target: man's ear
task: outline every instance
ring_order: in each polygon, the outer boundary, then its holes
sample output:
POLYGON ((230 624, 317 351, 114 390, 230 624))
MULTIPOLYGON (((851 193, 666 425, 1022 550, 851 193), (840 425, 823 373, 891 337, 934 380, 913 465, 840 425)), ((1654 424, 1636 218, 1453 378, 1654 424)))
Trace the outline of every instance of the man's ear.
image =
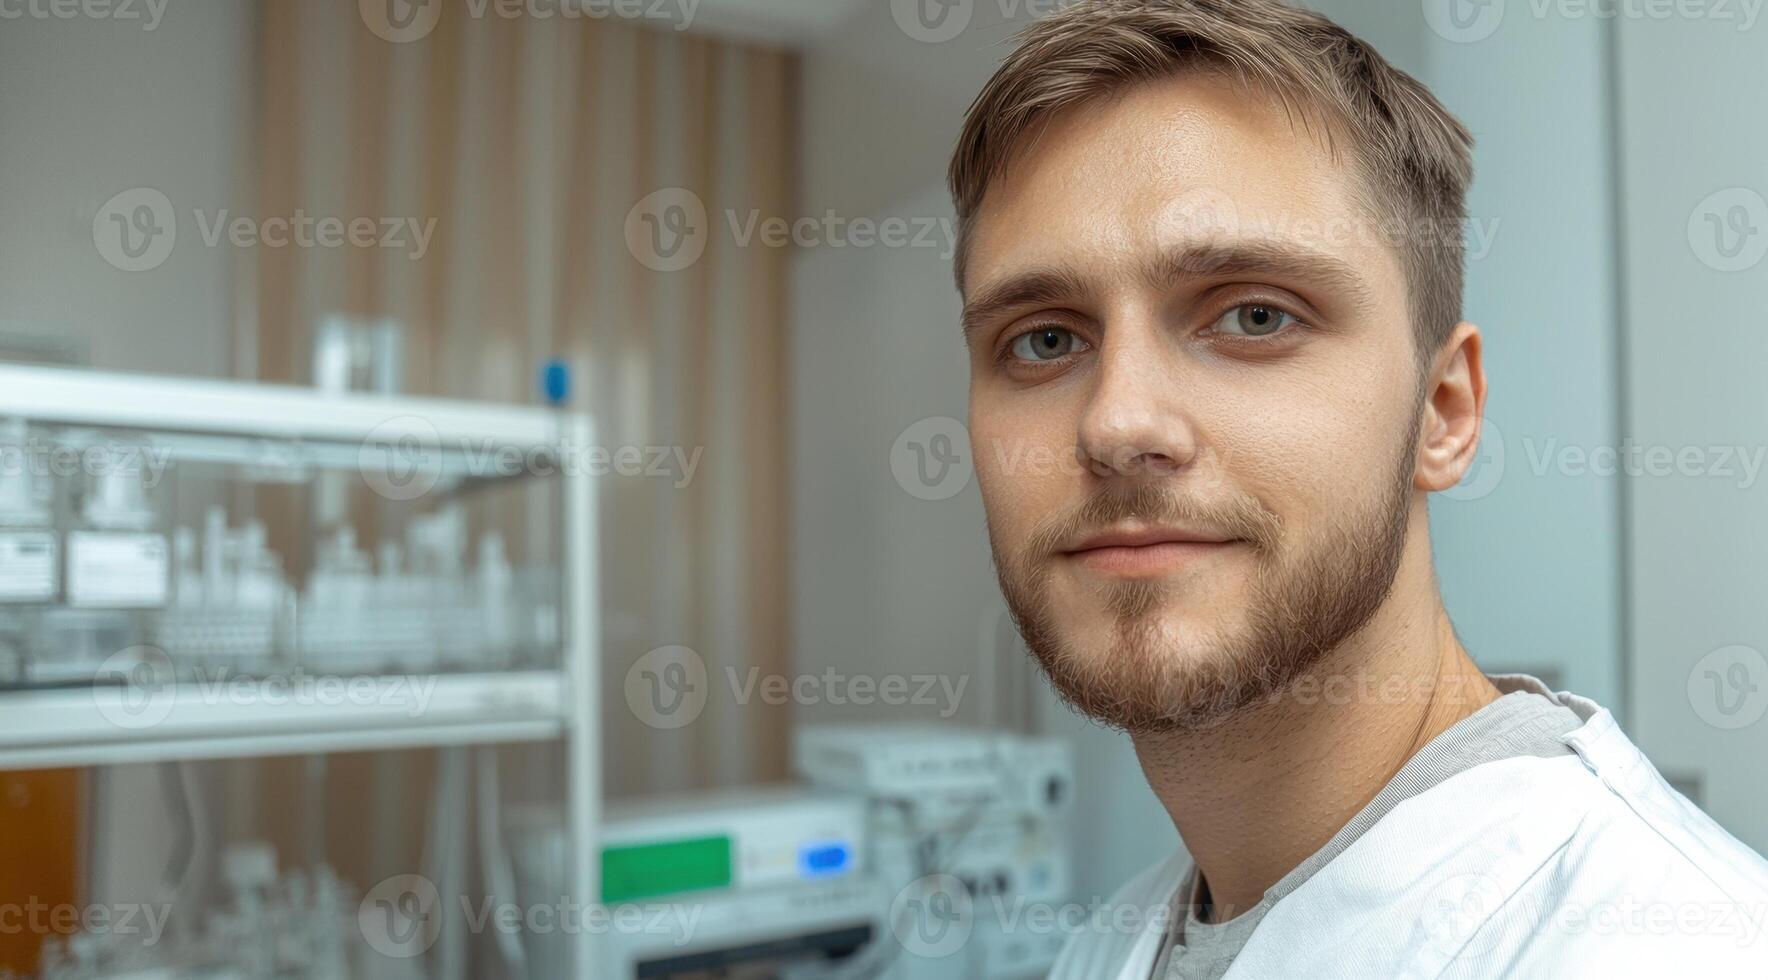
POLYGON ((1477 455, 1488 386, 1482 363, 1482 335, 1474 323, 1460 322, 1440 350, 1426 379, 1423 419, 1413 486, 1422 491, 1437 492, 1451 488, 1461 480, 1477 455))

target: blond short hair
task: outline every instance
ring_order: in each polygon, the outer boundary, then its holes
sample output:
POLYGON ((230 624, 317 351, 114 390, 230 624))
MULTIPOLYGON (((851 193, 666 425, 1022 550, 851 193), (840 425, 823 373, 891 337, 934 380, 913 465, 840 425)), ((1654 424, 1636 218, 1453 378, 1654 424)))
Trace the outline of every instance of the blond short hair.
POLYGON ((1409 303, 1421 361, 1435 353, 1460 319, 1464 253, 1465 192, 1472 179, 1472 136, 1420 82, 1389 64, 1369 45, 1320 14, 1273 0, 1078 0, 1020 31, 1017 45, 970 106, 948 173, 960 228, 956 270, 960 292, 964 287, 965 244, 991 183, 1002 176, 1022 139, 1054 113, 1110 96, 1136 84, 1195 70, 1222 72, 1275 97, 1306 125, 1319 121, 1334 152, 1340 135, 1351 150, 1366 205, 1396 249, 1410 289, 1409 303))

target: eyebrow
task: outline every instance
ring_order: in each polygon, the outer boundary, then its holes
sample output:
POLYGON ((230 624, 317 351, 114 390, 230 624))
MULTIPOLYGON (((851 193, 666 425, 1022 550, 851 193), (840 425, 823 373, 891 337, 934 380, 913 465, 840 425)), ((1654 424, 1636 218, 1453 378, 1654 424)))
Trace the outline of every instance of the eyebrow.
MULTIPOLYGON (((1340 296, 1355 309, 1366 308, 1370 295, 1367 283, 1351 264, 1333 255, 1290 241, 1246 239, 1195 243, 1170 249, 1144 263, 1139 272, 1143 281, 1164 288, 1190 279, 1253 276, 1285 282, 1304 283, 1340 296)), ((1056 267, 1025 272, 983 289, 975 300, 965 303, 961 324, 966 339, 995 318, 1016 309, 1076 301, 1093 292, 1087 279, 1071 268, 1056 267)))
POLYGON ((981 327, 1007 311, 1020 308, 1068 302, 1087 295, 1090 291, 1087 281, 1072 269, 1054 268, 1016 275, 997 285, 987 287, 973 300, 965 303, 961 318, 962 330, 967 342, 981 327))
POLYGON ((1359 307, 1367 303, 1369 296, 1368 284, 1351 264, 1334 255, 1296 242, 1260 239, 1244 239, 1235 241, 1204 242, 1169 250, 1154 258, 1141 270, 1144 280, 1155 285, 1167 285, 1189 279, 1234 276, 1254 276, 1306 284, 1340 295, 1359 307))

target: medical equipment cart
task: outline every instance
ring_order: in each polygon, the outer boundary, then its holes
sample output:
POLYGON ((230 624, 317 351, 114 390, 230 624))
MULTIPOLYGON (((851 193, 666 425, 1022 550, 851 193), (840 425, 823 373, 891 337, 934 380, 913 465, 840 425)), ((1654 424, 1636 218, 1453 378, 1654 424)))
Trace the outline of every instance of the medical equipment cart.
MULTIPOLYGON (((596 443, 590 416, 540 407, 323 391, 294 386, 21 366, 0 366, 0 421, 10 427, 0 500, 52 515, 53 521, 20 532, 0 513, 0 593, 0 613, 22 623, 13 682, 0 687, 0 770, 548 741, 562 742, 567 784, 561 792, 571 831, 568 879, 578 896, 598 896, 601 775, 596 473, 572 460, 596 443), (530 479, 557 480, 544 496, 552 512, 516 516, 549 532, 554 578, 546 593, 552 627, 533 629, 535 603, 493 610, 530 641, 529 648, 477 662, 460 656, 394 665, 364 660, 362 674, 420 675, 434 687, 423 709, 351 700, 253 697, 250 685, 303 663, 302 652, 326 642, 328 599, 277 593, 275 569, 233 568, 241 562, 266 564, 263 524, 238 531, 212 520, 209 536, 225 535, 230 551, 204 544, 202 572, 229 567, 228 596, 258 602, 277 619, 262 629, 238 628, 204 599, 153 584, 176 560, 195 565, 190 528, 169 535, 171 517, 104 523, 142 503, 143 463, 243 473, 239 480, 291 483, 328 479, 339 494, 375 505, 443 506, 530 479), (198 687, 170 643, 224 642, 231 635, 275 649, 233 670, 229 697, 198 687), (105 658, 69 668, 47 644, 119 607, 129 644, 95 647, 105 658), (45 479, 79 482, 75 503, 40 486, 45 479), (137 447, 132 458, 88 451, 100 445, 137 447)), ((488 572, 457 591, 472 596, 507 586, 500 541, 479 555, 488 572)), ((578 963, 593 963, 591 929, 572 937, 578 963)))

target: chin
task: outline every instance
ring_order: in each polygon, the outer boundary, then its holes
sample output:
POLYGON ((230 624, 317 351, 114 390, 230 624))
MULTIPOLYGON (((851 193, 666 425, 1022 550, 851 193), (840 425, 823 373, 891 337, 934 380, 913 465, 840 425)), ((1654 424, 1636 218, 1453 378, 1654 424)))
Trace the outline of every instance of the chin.
POLYGON ((1029 650, 1057 693, 1071 708, 1107 726, 1133 733, 1198 730, 1217 724, 1245 705, 1273 693, 1270 684, 1288 672, 1273 670, 1263 655, 1270 649, 1249 624, 1224 623, 1218 610, 1240 608, 1232 601, 1204 602, 1194 595, 1183 600, 1120 596, 1117 602, 1142 604, 1133 616, 1118 615, 1123 610, 1094 603, 1085 615, 1062 620, 1062 627, 1051 630, 1048 616, 1020 622, 1029 650))

